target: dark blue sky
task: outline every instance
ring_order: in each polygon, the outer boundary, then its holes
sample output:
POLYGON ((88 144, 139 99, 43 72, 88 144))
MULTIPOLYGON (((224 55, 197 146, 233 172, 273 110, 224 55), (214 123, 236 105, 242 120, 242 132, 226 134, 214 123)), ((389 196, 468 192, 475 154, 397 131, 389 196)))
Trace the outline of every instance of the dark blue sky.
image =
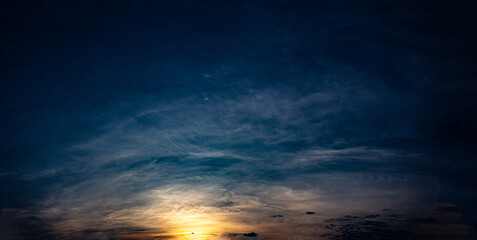
MULTIPOLYGON (((0 204, 3 222, 17 219, 17 227, 37 225, 22 235, 26 239, 39 232, 48 236, 63 236, 66 228, 80 232, 93 228, 84 222, 96 224, 98 230, 141 228, 159 234, 176 234, 178 222, 171 217, 175 211, 180 216, 231 212, 216 221, 237 223, 244 230, 208 229, 212 231, 261 231, 241 224, 253 218, 266 234, 274 231, 266 217, 288 211, 291 215, 305 202, 332 217, 355 209, 394 208, 413 210, 430 209, 437 203, 455 203, 471 223, 476 224, 477 179, 474 175, 477 170, 477 94, 477 3, 472 1, 122 1, 2 1, 0 7, 0 204), (164 224, 151 226, 150 208, 154 210, 164 224), (157 202, 150 197, 160 193, 164 200, 157 202), (195 206, 185 212, 184 206, 195 206)), ((294 226, 302 220, 288 222, 294 226)))

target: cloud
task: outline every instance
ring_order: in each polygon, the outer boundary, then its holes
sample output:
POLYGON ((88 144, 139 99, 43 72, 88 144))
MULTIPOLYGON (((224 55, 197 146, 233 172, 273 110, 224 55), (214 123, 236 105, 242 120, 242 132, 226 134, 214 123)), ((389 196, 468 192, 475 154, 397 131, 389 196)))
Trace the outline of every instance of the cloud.
MULTIPOLYGON (((314 217, 322 218, 343 212, 400 206, 419 206, 420 184, 432 186, 432 180, 412 176, 408 173, 386 173, 383 169, 395 167, 399 158, 409 159, 418 155, 400 150, 338 143, 334 140, 325 144, 314 136, 334 138, 326 129, 331 126, 337 115, 360 111, 360 105, 350 105, 347 94, 352 90, 331 87, 331 90, 298 94, 293 91, 270 88, 229 96, 217 94, 211 95, 206 103, 195 95, 164 101, 154 101, 130 114, 120 116, 98 128, 97 135, 64 147, 61 155, 68 157, 55 163, 62 167, 46 169, 34 176, 26 176, 25 181, 61 177, 48 192, 47 197, 36 201, 39 217, 51 223, 57 232, 73 230, 79 233, 90 229, 147 229, 148 234, 170 235, 186 232, 257 232, 270 234, 289 231, 296 227, 308 230, 321 227, 311 223, 314 217), (320 212, 307 220, 299 218, 311 208, 320 212), (281 229, 271 216, 287 216, 279 219, 291 227, 281 229)), ((434 193, 432 187, 425 194, 434 193)))
MULTIPOLYGON (((24 214, 18 218, 34 232, 49 231, 64 234, 72 229, 75 237, 84 238, 100 235, 140 233, 165 238, 206 229, 212 232, 258 233, 275 239, 287 231, 294 236, 321 233, 326 229, 320 220, 346 214, 369 217, 353 227, 362 228, 366 220, 378 219, 375 209, 396 208, 426 210, 437 198, 440 186, 433 172, 440 162, 426 155, 435 142, 470 135, 471 131, 446 131, 455 126, 465 126, 473 116, 449 114, 441 109, 467 113, 472 105, 472 83, 467 81, 471 64, 455 56, 451 41, 465 46, 473 41, 454 41, 454 34, 441 34, 428 30, 423 19, 448 19, 417 8, 374 3, 357 7, 353 13, 334 4, 280 1, 272 3, 220 4, 221 11, 206 3, 167 4, 165 8, 152 7, 139 17, 125 16, 137 29, 108 28, 107 34, 89 44, 89 37, 74 38, 65 45, 32 42, 40 51, 27 51, 29 56, 9 56, 27 66, 31 61, 36 66, 8 68, 7 83, 3 89, 5 117, 0 124, 6 135, 2 150, 8 157, 0 173, 5 197, 0 203, 24 214), (178 18, 164 21, 170 15, 154 12, 180 8, 178 18), (449 127, 435 116, 459 116, 449 127), (35 61, 42 58, 44 52, 51 52, 51 61, 35 61), (70 49, 91 49, 92 55, 70 49), (65 51, 73 62, 63 61, 65 51), (171 21, 183 27, 170 27, 171 21), (117 47, 125 51, 108 51, 117 47), (129 44, 141 40, 143 44, 129 44)), ((442 164, 446 170, 451 166, 471 172, 473 164, 466 160, 462 166, 442 164)), ((26 37, 5 41, 21 44, 7 49, 28 49, 21 45, 26 37)), ((63 35, 46 31, 46 39, 63 35)), ((52 7, 53 19, 62 19, 52 7)), ((76 36, 68 27, 67 36, 76 36)), ((81 21, 69 19, 80 26, 81 21)), ((77 17, 85 14, 71 13, 77 17)))
POLYGON ((326 228, 331 230, 322 236, 326 239, 368 239, 391 238, 401 239, 416 238, 466 238, 471 238, 475 237, 474 231, 469 231, 470 226, 458 220, 461 213, 454 206, 444 205, 436 205, 432 210, 431 217, 421 217, 429 215, 421 215, 414 213, 409 213, 405 216, 401 215, 399 217, 395 214, 390 214, 391 209, 382 214, 374 214, 366 216, 345 216, 340 218, 326 219, 326 228))

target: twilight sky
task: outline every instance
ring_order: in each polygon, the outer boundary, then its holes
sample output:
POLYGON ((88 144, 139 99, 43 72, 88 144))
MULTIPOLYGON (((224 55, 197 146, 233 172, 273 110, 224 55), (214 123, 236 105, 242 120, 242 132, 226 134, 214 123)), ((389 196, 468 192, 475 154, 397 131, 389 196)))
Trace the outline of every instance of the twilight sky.
POLYGON ((477 226, 477 176, 477 43, 477 1, 301 1, 7 1, 0 2, 0 239, 217 239, 373 239, 384 236, 426 236, 436 223, 448 230, 440 236, 470 236, 471 228, 477 226))

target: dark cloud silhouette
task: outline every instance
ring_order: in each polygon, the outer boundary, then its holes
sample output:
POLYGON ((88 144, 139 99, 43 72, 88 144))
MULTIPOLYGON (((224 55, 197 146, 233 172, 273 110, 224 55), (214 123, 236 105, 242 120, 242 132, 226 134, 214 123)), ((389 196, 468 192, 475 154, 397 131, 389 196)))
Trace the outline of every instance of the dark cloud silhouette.
POLYGON ((250 233, 244 233, 243 236, 250 237, 256 237, 259 235, 253 232, 250 233))
POLYGON ((348 216, 337 218, 324 220, 327 224, 325 227, 331 231, 323 236, 328 239, 428 239, 432 238, 447 239, 452 239, 456 238, 463 239, 474 239, 476 236, 471 227, 461 220, 462 216, 455 206, 449 205, 437 205, 434 209, 431 217, 417 217, 398 215, 393 214, 389 215, 382 215, 378 214, 363 216, 348 216), (440 231, 436 231, 436 228, 440 228, 440 231), (371 218, 374 220, 369 220, 371 218))
POLYGON ((54 239, 57 235, 54 231, 53 227, 48 223, 44 221, 33 215, 31 215, 27 212, 11 209, 6 210, 4 209, 0 216, 0 238, 5 239, 54 239))

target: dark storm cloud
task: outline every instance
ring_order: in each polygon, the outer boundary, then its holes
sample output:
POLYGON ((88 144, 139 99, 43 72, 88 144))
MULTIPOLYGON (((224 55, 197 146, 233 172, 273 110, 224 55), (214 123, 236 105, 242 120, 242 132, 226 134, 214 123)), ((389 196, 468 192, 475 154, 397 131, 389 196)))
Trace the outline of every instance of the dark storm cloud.
POLYGON ((475 5, 472 1, 450 2, 349 2, 284 1, 216 2, 174 1, 152 2, 15 2, 2 2, 1 78, 0 105, 3 116, 0 120, 2 160, 0 164, 1 208, 30 212, 45 224, 57 223, 57 229, 76 225, 78 234, 86 229, 110 230, 109 219, 116 219, 116 229, 142 226, 128 215, 141 219, 170 214, 163 209, 211 211, 252 214, 233 218, 239 223, 255 221, 264 224, 278 212, 286 216, 317 209, 321 213, 338 203, 354 208, 387 208, 405 204, 420 209, 430 208, 442 189, 441 199, 467 205, 465 213, 472 217, 472 203, 477 195, 471 186, 474 182, 476 131, 475 64, 477 18, 473 12, 475 5), (296 210, 291 202, 305 208, 296 210), (180 199, 181 208, 171 198, 180 199), (192 200, 186 193, 198 196, 192 200))

